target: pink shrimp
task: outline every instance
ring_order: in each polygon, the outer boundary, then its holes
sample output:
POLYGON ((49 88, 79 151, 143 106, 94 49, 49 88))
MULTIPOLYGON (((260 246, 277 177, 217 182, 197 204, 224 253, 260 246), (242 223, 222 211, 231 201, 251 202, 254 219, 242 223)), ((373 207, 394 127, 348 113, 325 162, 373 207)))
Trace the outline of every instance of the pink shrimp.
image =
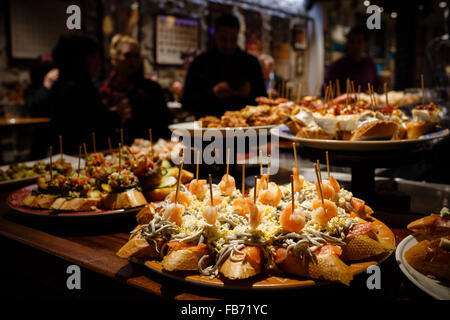
POLYGON ((205 220, 208 224, 214 225, 216 221, 218 214, 218 212, 216 208, 212 206, 208 205, 209 206, 204 206, 202 210, 202 215, 205 220))
MULTIPOLYGON (((191 199, 188 193, 179 191, 178 194, 177 203, 179 203, 187 207, 188 206, 191 204, 191 199)), ((176 191, 174 191, 170 193, 170 202, 172 203, 175 201, 176 191)))
POLYGON ((296 167, 295 166, 292 170, 293 174, 294 184, 294 192, 298 192, 302 190, 304 181, 304 177, 298 173, 298 171, 296 167))
POLYGON ((235 180, 231 175, 227 174, 225 174, 222 178, 221 182, 218 185, 219 189, 224 195, 229 196, 232 194, 235 189, 235 180))
POLYGON ((189 191, 193 194, 199 199, 204 199, 205 195, 206 196, 208 189, 209 188, 205 185, 207 181, 203 179, 199 180, 195 179, 191 181, 189 185, 189 191))
POLYGON ((260 179, 257 180, 257 184, 256 193, 258 196, 261 190, 266 190, 268 187, 268 175, 266 174, 262 174, 260 178, 260 179))
POLYGON ((313 201, 313 211, 311 214, 312 220, 320 224, 321 225, 326 225, 330 219, 338 215, 338 211, 337 207, 334 202, 330 201, 331 200, 324 199, 324 203, 323 206, 321 200, 317 199, 313 201))
POLYGON ((169 205, 168 205, 164 212, 163 217, 164 220, 170 221, 180 226, 182 223, 182 216, 185 210, 185 208, 182 204, 178 203, 173 203, 169 205))
POLYGON ((340 186, 338 182, 334 177, 330 175, 329 180, 330 184, 333 188, 336 193, 339 193, 340 189, 340 186))
MULTIPOLYGON (((213 196, 213 205, 216 206, 222 203, 224 198, 220 196, 213 196)), ((209 198, 205 203, 205 205, 211 205, 211 201, 209 198)))
POLYGON ((258 198, 259 201, 264 204, 276 207, 279 203, 280 202, 282 197, 282 193, 280 189, 275 183, 271 182, 270 182, 267 189, 260 192, 258 198))
POLYGON ((249 224, 252 229, 255 229, 261 222, 262 218, 262 214, 257 206, 252 200, 248 199, 247 198, 247 202, 249 210, 249 224))
POLYGON ((286 231, 293 232, 300 232, 303 228, 305 226, 306 220, 305 215, 301 209, 296 206, 295 205, 293 213, 292 211, 292 206, 288 205, 283 211, 280 216, 280 224, 286 231))
MULTIPOLYGON (((322 186, 322 190, 323 198, 326 199, 331 200, 335 198, 336 194, 334 187, 331 184, 328 180, 322 180, 321 184, 322 186)), ((320 196, 320 191, 317 179, 315 182, 316 190, 319 198, 320 196)))
POLYGON ((247 199, 243 198, 238 198, 234 200, 232 205, 233 207, 233 212, 234 212, 242 216, 244 216, 250 213, 250 210, 247 199))

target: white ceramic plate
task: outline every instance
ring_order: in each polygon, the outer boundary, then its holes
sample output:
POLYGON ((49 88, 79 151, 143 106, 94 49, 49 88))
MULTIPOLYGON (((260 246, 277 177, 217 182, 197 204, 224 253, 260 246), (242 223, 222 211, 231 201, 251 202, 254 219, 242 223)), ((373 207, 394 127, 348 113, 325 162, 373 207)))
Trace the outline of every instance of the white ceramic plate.
MULTIPOLYGON (((11 185, 30 183, 36 180, 38 176, 34 176, 32 177, 28 177, 20 179, 1 181, 0 182, 0 187, 5 186, 13 186, 11 185)), ((72 167, 77 168, 78 164, 78 157, 75 157, 67 155, 63 155, 65 161, 70 162, 72 166, 72 167)), ((27 166, 32 166, 36 163, 38 162, 49 163, 51 159, 47 158, 46 159, 24 162, 27 166)), ((4 165, 0 167, 1 170, 6 170, 8 169, 10 165, 4 165)), ((84 159, 81 159, 81 161, 80 165, 82 168, 86 165, 84 159)), ((61 155, 57 154, 53 158, 54 161, 58 160, 60 156, 61 155)))
POLYGON ((202 128, 198 126, 198 121, 194 121, 190 122, 178 123, 169 125, 169 128, 172 132, 177 131, 188 131, 190 135, 194 135, 194 132, 199 132, 204 133, 206 132, 210 133, 219 132, 225 136, 227 132, 234 132, 240 130, 246 131, 252 129, 256 131, 256 134, 259 134, 260 131, 265 130, 268 135, 270 130, 276 126, 274 125, 260 126, 242 127, 238 127, 216 128, 202 128))
POLYGON ((285 125, 280 125, 271 129, 271 134, 272 134, 281 138, 299 142, 302 146, 319 149, 345 151, 363 151, 388 150, 413 149, 435 143, 440 139, 449 136, 449 129, 445 129, 437 132, 425 135, 417 139, 403 140, 385 140, 357 141, 335 140, 313 139, 297 137, 290 132, 289 128, 285 125))
POLYGON ((396 251, 396 260, 399 266, 402 271, 408 278, 412 282, 418 287, 425 292, 431 296, 437 299, 444 300, 450 300, 450 287, 443 285, 440 281, 429 278, 416 270, 410 265, 408 263, 404 257, 404 253, 419 242, 415 235, 410 235, 402 240, 399 244, 396 251))

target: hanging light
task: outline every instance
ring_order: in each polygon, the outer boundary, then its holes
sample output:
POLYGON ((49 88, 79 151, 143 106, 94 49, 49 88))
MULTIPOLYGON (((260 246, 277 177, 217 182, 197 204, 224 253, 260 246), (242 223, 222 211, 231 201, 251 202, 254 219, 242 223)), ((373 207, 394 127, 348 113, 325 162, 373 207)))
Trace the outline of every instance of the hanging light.
POLYGON ((396 19, 394 18, 398 18, 396 17, 398 16, 396 12, 392 12, 391 14, 391 18, 396 19))

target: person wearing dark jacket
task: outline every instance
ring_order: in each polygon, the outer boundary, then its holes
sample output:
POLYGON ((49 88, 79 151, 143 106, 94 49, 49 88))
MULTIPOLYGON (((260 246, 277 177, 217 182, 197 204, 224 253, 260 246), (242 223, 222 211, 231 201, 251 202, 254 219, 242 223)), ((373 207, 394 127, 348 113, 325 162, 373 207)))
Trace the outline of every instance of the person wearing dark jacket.
POLYGON ((255 57, 241 50, 237 45, 237 40, 239 29, 239 23, 236 17, 225 13, 217 19, 214 36, 215 44, 212 49, 196 57, 189 69, 185 82, 182 100, 183 108, 192 112, 197 116, 213 115, 219 116, 228 110, 237 110, 249 105, 255 104, 255 98, 267 95, 260 65, 255 57))
POLYGON ((166 104, 164 93, 160 85, 156 82, 144 77, 142 57, 141 58, 139 43, 134 39, 126 35, 117 34, 112 39, 110 49, 111 62, 114 68, 99 90, 103 104, 107 106, 109 110, 113 111, 120 107, 126 109, 126 114, 121 124, 124 131, 124 142, 128 144, 132 143, 135 138, 148 138, 150 127, 152 130, 152 136, 165 138, 169 137, 170 132, 168 126, 171 122, 171 116, 166 104))
POLYGON ((114 137, 116 127, 119 128, 123 114, 123 108, 110 112, 102 103, 97 89, 92 80, 96 74, 100 60, 98 43, 93 39, 84 35, 67 35, 60 38, 56 47, 53 52, 53 60, 59 71, 59 76, 51 88, 50 95, 50 112, 53 144, 54 150, 58 150, 58 136, 62 135, 64 143, 64 153, 73 154, 78 154, 79 146, 85 143, 92 147, 92 133, 95 132, 97 149, 108 149, 107 137, 114 137))

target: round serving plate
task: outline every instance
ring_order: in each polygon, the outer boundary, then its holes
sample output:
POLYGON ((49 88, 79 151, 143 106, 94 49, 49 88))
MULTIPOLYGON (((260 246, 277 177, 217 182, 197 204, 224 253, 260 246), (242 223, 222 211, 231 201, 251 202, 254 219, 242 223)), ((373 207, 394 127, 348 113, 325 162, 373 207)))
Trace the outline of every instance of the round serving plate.
POLYGON ((127 209, 107 210, 99 209, 95 211, 65 212, 61 211, 57 211, 45 209, 36 209, 23 206, 23 201, 33 190, 37 188, 37 184, 32 184, 11 193, 8 198, 7 202, 10 208, 16 211, 27 215, 36 216, 40 216, 60 218, 69 218, 92 217, 110 216, 117 215, 123 215, 138 212, 142 207, 131 208, 127 209))
POLYGON ((357 141, 337 140, 315 139, 297 137, 291 133, 289 128, 285 125, 279 125, 279 126, 272 128, 270 132, 274 135, 284 139, 299 142, 301 146, 318 149, 342 151, 378 151, 401 150, 428 148, 443 138, 448 137, 449 133, 449 129, 445 129, 437 132, 425 135, 417 139, 399 140, 379 140, 357 141))
MULTIPOLYGON (((203 276, 195 272, 182 271, 176 272, 170 272, 163 270, 160 261, 146 261, 132 257, 133 262, 143 265, 152 271, 164 276, 187 283, 205 287, 213 288, 239 290, 276 290, 304 288, 328 284, 331 282, 309 279, 283 273, 281 274, 261 274, 248 279, 238 280, 230 280, 221 276, 211 279, 207 276, 203 276)), ((349 266, 354 275, 362 274, 370 266, 379 264, 386 260, 393 252, 390 252, 376 257, 376 259, 367 259, 362 261, 354 262, 349 266)), ((373 222, 378 231, 381 238, 395 245, 395 237, 391 230, 379 220, 373 218, 373 222)))
POLYGON ((188 132, 192 137, 195 133, 203 135, 206 133, 212 135, 221 133, 224 136, 231 133, 238 134, 240 130, 245 134, 249 129, 254 130, 256 134, 264 133, 268 135, 271 129, 275 127, 275 125, 258 126, 240 127, 213 128, 204 128, 200 127, 198 121, 194 121, 190 122, 178 123, 169 125, 169 128, 172 132, 177 133, 188 132))
POLYGON ((450 300, 450 288, 438 280, 430 278, 416 270, 408 263, 404 256, 404 255, 410 248, 414 246, 420 242, 419 235, 410 235, 403 239, 399 244, 396 251, 396 260, 400 268, 407 278, 419 288, 428 294, 436 299, 443 300, 450 300))

